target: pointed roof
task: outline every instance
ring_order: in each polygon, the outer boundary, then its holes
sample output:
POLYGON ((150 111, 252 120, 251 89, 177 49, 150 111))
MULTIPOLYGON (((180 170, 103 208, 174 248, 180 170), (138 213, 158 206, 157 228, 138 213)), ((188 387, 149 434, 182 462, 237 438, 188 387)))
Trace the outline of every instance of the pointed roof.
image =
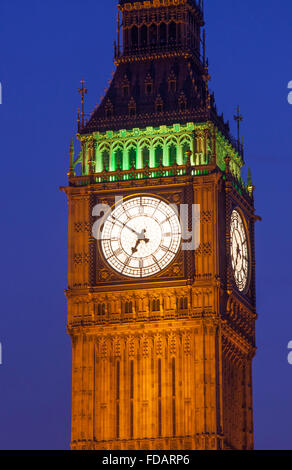
MULTIPOLYGON (((202 0, 139 0, 147 8, 162 6, 155 16, 155 21, 146 15, 139 16, 128 10, 123 11, 123 47, 122 51, 116 49, 115 62, 117 67, 109 87, 99 106, 95 110, 86 124, 78 133, 85 134, 115 130, 152 127, 157 127, 162 125, 185 124, 189 122, 204 122, 211 121, 234 145, 234 140, 230 135, 229 123, 224 122, 223 116, 217 113, 214 96, 209 91, 208 84, 209 78, 208 67, 205 57, 205 45, 201 33, 203 23, 202 0), (151 28, 155 24, 154 42, 151 42, 151 28), (143 40, 143 29, 149 29, 143 40), (172 32, 170 24, 176 25, 172 32), (188 23, 183 19, 188 17, 188 23), (195 8, 189 10, 190 5, 195 8)), ((119 6, 129 3, 137 4, 137 0, 120 0, 119 6)))

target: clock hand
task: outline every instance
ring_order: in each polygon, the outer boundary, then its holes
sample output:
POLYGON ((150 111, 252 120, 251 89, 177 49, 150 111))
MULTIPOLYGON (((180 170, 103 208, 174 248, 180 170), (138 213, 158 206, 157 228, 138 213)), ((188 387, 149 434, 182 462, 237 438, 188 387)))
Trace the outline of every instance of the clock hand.
POLYGON ((139 233, 130 227, 126 224, 121 222, 115 217, 112 214, 112 219, 123 228, 126 228, 139 237, 140 235, 139 233))
POLYGON ((136 242, 135 248, 134 246, 132 249, 132 254, 136 253, 138 251, 138 247, 141 241, 139 238, 136 242))
POLYGON ((143 240, 146 244, 147 243, 151 240, 148 238, 146 238, 146 229, 144 229, 143 232, 144 237, 143 240))
POLYGON ((146 232, 145 228, 140 234, 136 234, 138 235, 138 241, 137 239, 135 247, 132 248, 132 254, 136 253, 138 251, 138 247, 141 242, 144 241, 146 243, 147 243, 151 240, 145 237, 146 232))
POLYGON ((237 263, 238 257, 242 258, 241 257, 240 247, 238 243, 237 244, 237 250, 236 263, 235 263, 237 267, 237 263))
POLYGON ((136 231, 130 227, 126 225, 124 226, 133 233, 137 235, 138 239, 140 238, 141 234, 140 234, 136 231))

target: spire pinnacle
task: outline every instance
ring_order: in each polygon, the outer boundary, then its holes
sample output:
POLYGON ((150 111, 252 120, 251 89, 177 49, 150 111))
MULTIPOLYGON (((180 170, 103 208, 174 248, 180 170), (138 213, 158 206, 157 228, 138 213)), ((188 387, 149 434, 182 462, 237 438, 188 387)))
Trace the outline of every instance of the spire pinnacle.
POLYGON ((74 147, 73 138, 71 138, 69 152, 70 163, 68 175, 69 178, 73 176, 74 176, 74 147))
POLYGON ((234 116, 234 119, 237 123, 237 134, 238 150, 240 149, 240 124, 243 120, 243 116, 240 113, 240 108, 238 104, 236 112, 238 113, 234 116))
POLYGON ((84 127, 84 98, 87 93, 88 90, 87 89, 84 85, 85 85, 85 82, 83 78, 82 78, 81 82, 80 80, 81 86, 82 87, 78 88, 78 92, 80 93, 81 97, 81 126, 84 127))
POLYGON ((255 189, 255 187, 252 182, 251 170, 249 167, 248 169, 247 186, 250 197, 254 196, 253 195, 253 193, 255 189))

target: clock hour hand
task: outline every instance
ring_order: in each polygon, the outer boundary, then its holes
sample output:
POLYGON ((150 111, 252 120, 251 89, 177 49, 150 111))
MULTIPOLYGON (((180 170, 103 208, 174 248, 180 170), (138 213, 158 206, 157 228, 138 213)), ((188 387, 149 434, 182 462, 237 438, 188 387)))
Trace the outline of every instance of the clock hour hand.
POLYGON ((235 263, 237 267, 237 263, 238 257, 242 258, 241 257, 240 247, 238 243, 237 244, 237 250, 236 263, 235 263))
POLYGON ((138 247, 142 240, 143 241, 146 243, 148 243, 150 240, 145 236, 146 232, 145 228, 139 235, 137 232, 138 237, 135 247, 132 248, 132 254, 136 253, 138 251, 138 247))

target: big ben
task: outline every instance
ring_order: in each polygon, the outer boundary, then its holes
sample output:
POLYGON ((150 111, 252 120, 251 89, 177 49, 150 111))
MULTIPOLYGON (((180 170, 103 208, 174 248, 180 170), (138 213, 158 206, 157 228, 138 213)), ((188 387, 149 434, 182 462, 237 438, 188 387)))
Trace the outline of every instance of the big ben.
MULTIPOLYGON (((247 184, 242 180, 241 171, 244 164, 243 145, 231 136, 229 126, 217 110, 214 96, 209 89, 209 74, 206 56, 203 6, 201 0, 120 0, 118 6, 117 37, 114 60, 116 69, 111 82, 99 106, 93 111, 89 120, 85 120, 83 107, 78 120, 79 151, 75 154, 71 143, 67 193, 69 208, 68 280, 66 292, 68 303, 67 329, 72 341, 72 449, 109 450, 200 450, 253 449, 252 361, 255 354, 255 333, 256 307, 254 226, 257 219, 254 208, 254 189, 249 172, 247 184)), ((86 91, 82 82, 82 102, 86 91)))

